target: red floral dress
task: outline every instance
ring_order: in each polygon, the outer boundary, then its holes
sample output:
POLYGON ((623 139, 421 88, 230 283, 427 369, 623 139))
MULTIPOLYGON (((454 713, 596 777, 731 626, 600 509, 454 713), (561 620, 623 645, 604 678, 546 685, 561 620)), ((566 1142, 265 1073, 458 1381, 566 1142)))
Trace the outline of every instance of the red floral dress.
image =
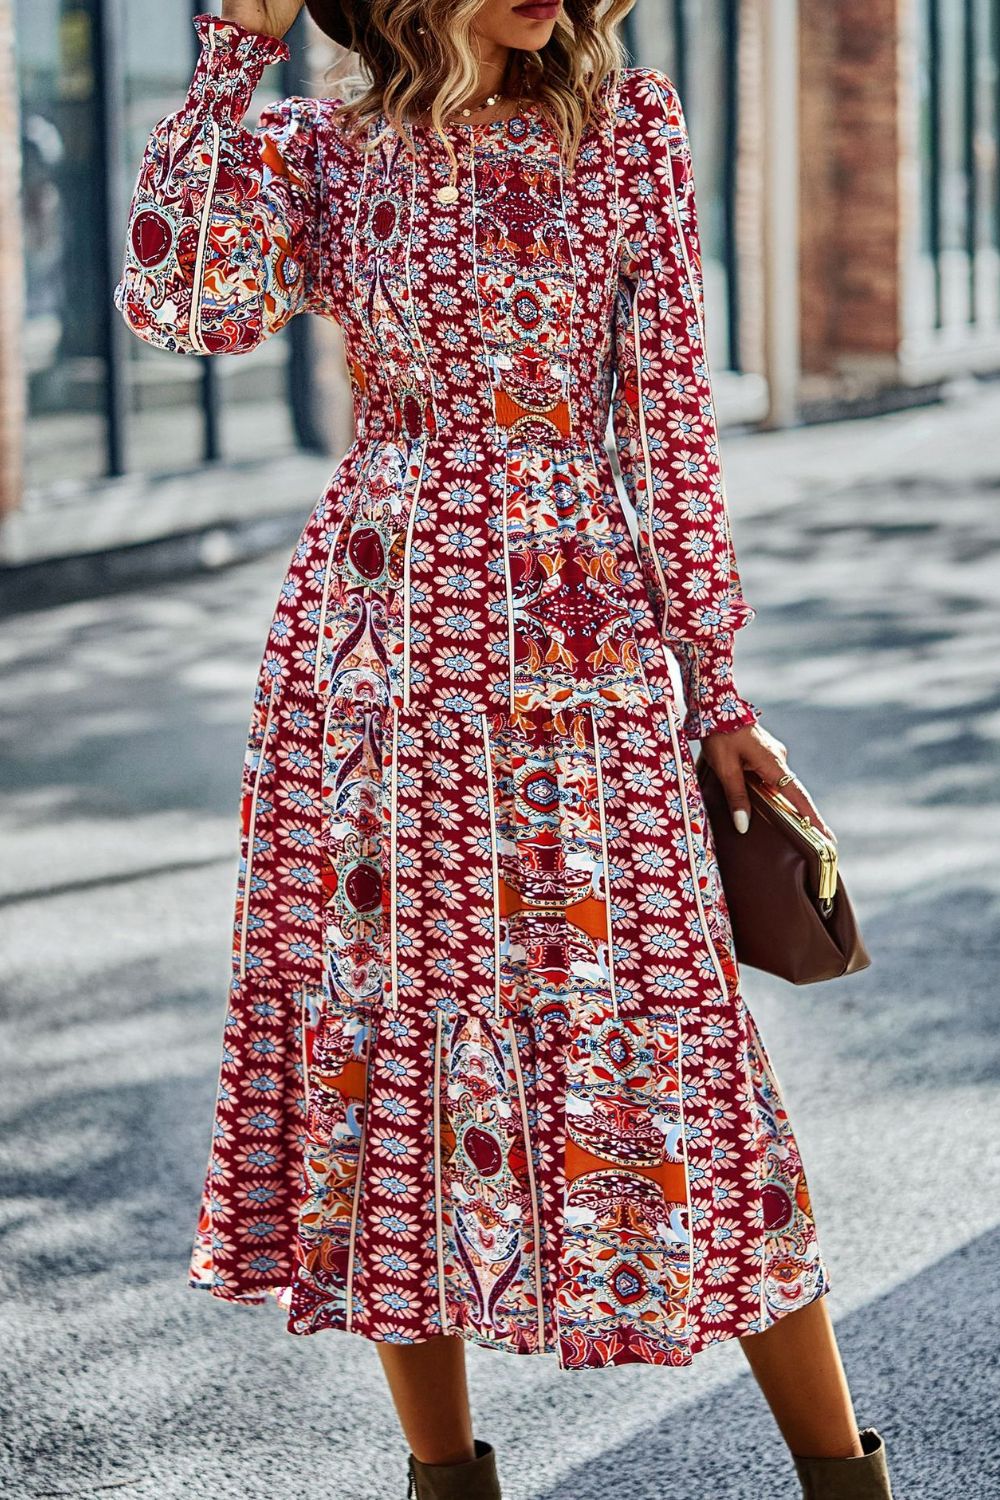
POLYGON ((243 849, 218 1101, 190 1283, 232 1301, 280 1300, 294 1334, 333 1328, 404 1343, 446 1332, 519 1353, 553 1353, 565 1369, 633 1362, 685 1364, 706 1344, 761 1329, 827 1290, 803 1169, 774 1076, 745 1003, 688 739, 756 721, 732 682, 732 634, 751 618, 733 558, 704 343, 701 269, 689 146, 677 94, 662 72, 634 67, 605 82, 572 173, 537 105, 503 122, 448 125, 459 196, 449 202, 450 157, 427 125, 351 136, 338 99, 287 98, 250 130, 242 122, 265 65, 287 55, 284 43, 205 15, 196 19, 203 49, 186 103, 152 130, 136 186, 117 307, 140 338, 177 354, 241 354, 305 310, 335 319, 345 333, 357 432, 306 524, 282 587, 258 679, 243 780, 243 849), (604 441, 610 415, 625 497, 623 507, 604 441))

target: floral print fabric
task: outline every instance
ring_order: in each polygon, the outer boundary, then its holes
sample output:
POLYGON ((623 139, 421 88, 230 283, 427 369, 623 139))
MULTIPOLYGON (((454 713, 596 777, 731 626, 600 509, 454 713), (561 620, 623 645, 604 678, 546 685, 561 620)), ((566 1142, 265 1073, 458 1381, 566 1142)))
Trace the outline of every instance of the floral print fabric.
POLYGON ((741 993, 727 911, 687 739, 757 720, 732 681, 732 635, 751 618, 733 556, 704 341, 700 255, 688 140, 676 94, 662 73, 636 67, 605 83, 574 173, 565 172, 555 136, 533 107, 505 122, 448 128, 459 162, 457 203, 440 203, 450 159, 428 128, 350 135, 336 100, 289 99, 266 111, 255 131, 242 122, 265 64, 287 55, 282 42, 200 15, 201 55, 185 105, 153 128, 136 185, 117 304, 138 336, 176 354, 243 353, 304 310, 336 319, 345 333, 357 435, 314 508, 286 573, 258 677, 243 780, 242 860, 215 1126, 190 1281, 232 1301, 278 1297, 296 1334, 330 1327, 403 1342, 446 1331, 521 1353, 552 1352, 566 1369, 638 1361, 684 1364, 706 1343, 756 1330, 827 1288, 804 1176, 780 1093, 741 993), (609 415, 628 509, 623 512, 604 439, 609 415), (685 716, 675 706, 671 659, 680 667, 685 716))

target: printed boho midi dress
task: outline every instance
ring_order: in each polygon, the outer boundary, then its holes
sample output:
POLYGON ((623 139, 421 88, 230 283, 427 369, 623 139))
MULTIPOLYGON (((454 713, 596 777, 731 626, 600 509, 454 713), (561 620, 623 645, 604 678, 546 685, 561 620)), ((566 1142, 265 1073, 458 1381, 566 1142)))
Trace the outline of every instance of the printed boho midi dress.
POLYGON ((452 166, 441 135, 422 125, 351 136, 337 99, 290 98, 265 111, 255 131, 242 123, 265 65, 288 56, 284 42, 202 14, 200 58, 186 103, 152 130, 136 187, 116 304, 136 334, 164 350, 199 355, 247 352, 303 310, 335 319, 344 332, 357 434, 308 519, 282 587, 257 682, 243 782, 242 857, 214 1133, 189 1281, 234 1302, 278 1298, 296 1335, 332 1328, 402 1343, 447 1333, 519 1353, 551 1353, 568 1369, 627 1363, 686 1364, 704 1345, 762 1329, 828 1287, 798 1150, 772 1070, 742 996, 727 912, 687 740, 757 720, 732 681, 732 635, 752 617, 734 564, 704 341, 701 263, 688 138, 676 91, 660 71, 633 66, 604 81, 574 169, 565 169, 555 133, 533 100, 509 120, 446 126, 458 160, 457 200, 438 197, 452 166))

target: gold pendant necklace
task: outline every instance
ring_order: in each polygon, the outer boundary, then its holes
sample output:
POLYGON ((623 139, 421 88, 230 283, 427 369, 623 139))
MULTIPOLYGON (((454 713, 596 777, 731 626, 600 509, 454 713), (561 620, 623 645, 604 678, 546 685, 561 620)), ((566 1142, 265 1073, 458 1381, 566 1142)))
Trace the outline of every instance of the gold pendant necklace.
MULTIPOLYGON (((436 195, 437 200, 443 204, 450 204, 456 202, 460 196, 458 188, 454 181, 455 171, 453 166, 452 171, 452 181, 437 190, 436 195)), ((467 107, 460 112, 467 118, 474 110, 490 107, 506 97, 501 91, 489 96, 477 106, 467 107)), ((520 107, 524 95, 519 95, 516 101, 515 115, 520 107)), ((487 124, 494 123, 488 120, 487 124)))
POLYGON ((502 92, 498 92, 490 95, 478 105, 463 108, 461 112, 463 116, 468 117, 473 111, 489 107, 499 102, 504 96, 502 92))

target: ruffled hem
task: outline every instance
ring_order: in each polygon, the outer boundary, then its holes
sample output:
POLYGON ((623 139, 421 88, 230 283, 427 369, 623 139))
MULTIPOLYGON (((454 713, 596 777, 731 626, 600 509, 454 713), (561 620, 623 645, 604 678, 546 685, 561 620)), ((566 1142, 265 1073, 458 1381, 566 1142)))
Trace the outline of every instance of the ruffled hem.
POLYGON ((265 1218, 242 1223, 237 1204, 227 1211, 225 1172, 209 1170, 189 1284, 232 1302, 277 1301, 288 1313, 287 1331, 300 1336, 335 1328, 378 1342, 416 1343, 446 1332, 516 1353, 554 1354, 564 1368, 597 1368, 620 1363, 686 1365, 707 1345, 759 1332, 829 1286, 798 1149, 769 1060, 741 997, 730 1008, 615 1020, 606 1007, 593 1006, 568 1035, 525 1016, 498 1023, 480 1015, 368 1017, 350 1003, 317 1009, 306 998, 303 1052, 310 1076, 303 1131, 280 1168, 283 1181, 299 1180, 280 1209, 273 1194, 239 1192, 264 1206, 265 1218))
MULTIPOLYGON (((502 1341, 488 1336, 473 1325, 458 1323, 449 1326, 447 1332, 476 1347, 518 1355, 554 1359, 559 1369, 571 1372, 643 1364, 682 1368, 691 1366, 700 1353, 711 1347, 762 1332, 829 1293, 832 1284, 825 1263, 820 1262, 820 1275, 810 1295, 781 1308, 769 1308, 767 1318, 752 1321, 744 1327, 707 1328, 688 1340, 686 1350, 666 1352, 651 1339, 644 1339, 636 1326, 625 1324, 610 1334, 586 1341, 582 1351, 580 1338, 564 1338, 558 1347, 541 1347, 535 1342, 527 1340, 502 1341)), ((331 1306, 329 1315, 314 1319, 309 1327, 297 1326, 289 1319, 286 1331, 294 1336, 307 1337, 323 1332, 347 1333, 366 1342, 405 1346, 427 1342, 441 1334, 440 1326, 429 1326, 421 1336, 405 1336, 398 1332, 367 1330, 347 1326, 346 1318, 331 1306)), ((270 1287, 257 1294, 236 1294, 191 1277, 188 1289, 205 1291, 222 1301, 257 1306, 273 1301, 287 1312, 293 1294, 294 1286, 270 1287)))

